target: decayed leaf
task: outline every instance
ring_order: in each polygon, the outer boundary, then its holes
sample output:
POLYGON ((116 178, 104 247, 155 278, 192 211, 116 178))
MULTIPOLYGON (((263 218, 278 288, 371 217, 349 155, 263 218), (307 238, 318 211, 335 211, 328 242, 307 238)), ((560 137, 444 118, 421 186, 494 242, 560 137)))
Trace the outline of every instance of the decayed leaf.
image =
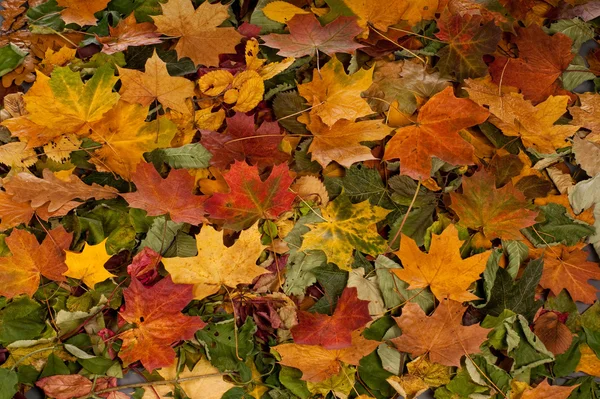
POLYGON ((400 242, 400 250, 394 253, 402 260, 403 269, 392 269, 392 272, 402 280, 410 284, 408 289, 414 289, 430 287, 434 295, 440 300, 445 298, 463 302, 478 299, 477 296, 467 291, 470 285, 477 280, 485 268, 491 251, 480 253, 465 259, 461 258, 460 249, 463 243, 458 237, 458 232, 454 225, 450 225, 439 235, 433 234, 428 254, 423 253, 411 238, 403 235, 400 242))
POLYGON ((552 96, 534 107, 530 102, 523 99, 523 95, 514 92, 502 93, 498 86, 487 80, 473 80, 467 81, 469 87, 465 89, 472 100, 482 105, 488 106, 492 115, 489 120, 506 135, 520 137, 526 147, 532 147, 543 153, 553 153, 556 149, 568 146, 565 139, 571 136, 578 130, 578 126, 566 125, 555 125, 556 121, 565 113, 568 100, 568 96, 552 96))
POLYGON ((173 222, 183 222, 197 225, 207 221, 204 215, 203 203, 207 200, 205 196, 194 195, 195 185, 195 178, 185 169, 173 169, 164 180, 151 163, 143 163, 138 165, 135 172, 132 176, 132 180, 136 185, 138 191, 122 195, 131 207, 145 210, 149 216, 156 216, 168 214, 173 222))
POLYGON ((414 356, 418 356, 428 353, 432 362, 448 366, 460 367, 460 360, 463 355, 480 353, 480 345, 486 340, 489 330, 476 325, 462 326, 462 317, 466 309, 461 303, 449 300, 443 300, 431 316, 427 316, 420 306, 414 303, 410 302, 403 307, 403 311, 400 317, 395 318, 398 325, 402 331, 402 335, 391 340, 399 351, 410 353, 414 356))
POLYGON ((558 79, 568 67, 575 55, 571 53, 572 40, 567 36, 561 33, 557 33, 552 36, 547 35, 539 25, 532 24, 526 28, 517 28, 515 42, 519 50, 519 58, 509 58, 499 55, 489 67, 494 83, 517 87, 522 91, 524 98, 538 104, 546 99, 551 95, 562 93, 558 79))
POLYGON ((570 395, 579 385, 565 386, 549 385, 547 379, 545 379, 534 388, 525 390, 522 395, 520 399, 567 399, 570 395))
POLYGON ((170 108, 183 113, 189 113, 189 109, 186 104, 186 99, 194 96, 194 83, 182 77, 174 77, 170 76, 167 70, 165 62, 160 59, 155 51, 152 56, 146 62, 144 72, 123 68, 119 68, 119 73, 122 84, 120 92, 122 99, 129 102, 136 103, 146 106, 150 105, 153 101, 157 100, 166 108, 170 108))
POLYGON ((92 381, 81 375, 76 374, 72 375, 56 375, 43 378, 36 382, 36 386, 42 389, 47 396, 57 399, 69 399, 86 395, 90 393, 93 386, 92 381))
POLYGON ((288 190, 293 180, 289 175, 288 165, 275 166, 267 179, 262 181, 259 176, 257 167, 240 162, 236 162, 224 177, 229 187, 229 193, 218 193, 209 198, 205 204, 205 208, 211 218, 224 221, 227 228, 241 230, 250 226, 260 219, 275 219, 282 213, 290 209, 296 195, 288 190))
POLYGON ((362 300, 358 299, 356 288, 347 288, 344 289, 337 303, 336 308, 332 316, 316 313, 301 311, 297 312, 298 320, 298 324, 294 326, 291 330, 294 340, 297 344, 310 345, 319 345, 327 349, 342 349, 352 346, 352 332, 357 329, 364 327, 371 319, 368 307, 369 301, 362 300))
POLYGON ((589 141, 590 137, 588 136, 585 140, 575 136, 573 142, 572 150, 575 156, 575 158, 580 167, 586 171, 590 176, 594 176, 600 174, 600 143, 589 141))
POLYGON ((569 329, 564 323, 560 321, 558 315, 553 312, 547 312, 542 315, 535 321, 533 329, 534 332, 544 344, 547 349, 555 355, 558 355, 568 350, 571 344, 573 337, 573 335, 569 329))
POLYGON ((95 245, 85 245, 83 251, 79 253, 68 251, 66 253, 66 264, 69 269, 62 274, 65 276, 82 280, 87 286, 93 289, 97 283, 101 282, 109 278, 116 276, 106 270, 103 265, 112 257, 106 251, 106 239, 102 242, 95 245))
POLYGON ((237 113, 230 118, 226 118, 227 130, 223 133, 218 133, 214 131, 202 131, 201 144, 213 154, 210 164, 218 168, 225 169, 236 161, 247 161, 251 164, 256 164, 261 168, 267 166, 284 162, 290 157, 278 149, 283 137, 280 127, 277 123, 264 121, 259 128, 255 128, 254 117, 241 113, 237 113))
POLYGON ((0 257, 0 277, 3 283, 0 287, 0 295, 11 298, 19 294, 26 294, 31 297, 37 291, 41 276, 57 281, 64 281, 63 273, 68 269, 65 263, 65 250, 70 246, 72 235, 61 226, 49 231, 43 242, 39 244, 35 236, 27 231, 15 229, 6 239, 6 244, 12 255, 0 257))
POLYGON ((121 20, 116 27, 109 26, 109 36, 101 37, 97 36, 97 40, 103 45, 102 51, 107 54, 112 54, 126 50, 131 46, 139 46, 157 44, 161 42, 160 38, 160 34, 156 32, 156 26, 149 22, 137 23, 136 19, 133 13, 126 18, 121 20))
POLYGON ((12 142, 0 146, 0 163, 15 168, 26 168, 32 166, 37 160, 37 155, 33 149, 29 148, 26 142, 12 142))
POLYGON ((373 113, 365 100, 360 98, 360 93, 368 89, 372 82, 373 68, 366 70, 362 69, 354 74, 347 75, 341 62, 334 56, 319 72, 315 70, 313 74, 313 80, 309 83, 298 85, 299 94, 313 107, 310 113, 311 117, 316 114, 329 127, 341 119, 353 120, 373 113))
POLYGON ((71 209, 80 204, 76 202, 73 206, 72 200, 77 199, 87 200, 91 198, 100 199, 108 199, 117 197, 117 190, 112 187, 106 186, 100 186, 96 184, 88 185, 83 182, 75 175, 71 175, 65 180, 57 178, 55 174, 48 169, 44 169, 42 173, 43 178, 39 178, 29 173, 23 172, 19 173, 6 182, 4 186, 7 193, 11 195, 13 200, 19 202, 29 202, 34 209, 42 206, 48 203, 48 211, 53 212, 70 205, 71 209))
POLYGON ((60 13, 61 17, 67 24, 71 23, 75 23, 82 26, 87 25, 96 25, 96 19, 94 14, 104 9, 110 0, 94 0, 83 2, 76 0, 57 0, 58 7, 65 7, 60 13))
POLYGON ((197 65, 218 66, 219 54, 235 53, 235 47, 240 41, 242 37, 235 28, 227 27, 217 27, 229 18, 228 11, 229 5, 215 4, 204 2, 195 11, 190 0, 170 0, 165 4, 161 4, 162 10, 162 15, 154 16, 153 19, 159 31, 167 36, 179 38, 175 48, 180 58, 189 57, 197 65))
POLYGON ((500 189, 495 189, 495 177, 482 169, 470 177, 464 178, 462 183, 463 193, 459 194, 455 192, 450 193, 452 202, 451 207, 460 218, 459 224, 481 232, 489 240, 500 238, 504 240, 511 239, 523 239, 518 230, 534 225, 537 212, 528 209, 529 203, 521 192, 515 188, 510 182, 500 189))
POLYGON ((196 331, 204 327, 205 323, 198 316, 185 316, 180 312, 193 298, 191 285, 174 285, 170 277, 166 277, 151 287, 144 287, 137 279, 133 278, 130 285, 123 293, 125 300, 125 310, 119 313, 124 320, 134 326, 120 335, 123 343, 118 355, 126 365, 139 360, 149 372, 157 368, 171 366, 175 360, 175 353, 171 346, 175 341, 192 339, 196 331))
POLYGON ((335 122, 332 126, 327 126, 318 115, 309 116, 308 114, 303 114, 297 120, 307 125, 307 129, 312 133, 314 137, 308 150, 314 160, 325 167, 334 161, 347 168, 357 162, 375 159, 368 147, 361 145, 361 142, 380 140, 387 136, 391 133, 392 129, 385 124, 383 120, 374 120, 354 122, 345 119, 341 119, 335 122))
POLYGON ((587 251, 582 250, 580 246, 570 247, 563 245, 560 245, 536 250, 532 256, 536 256, 543 255, 544 263, 544 267, 540 285, 545 288, 549 288, 553 294, 558 295, 564 288, 568 291, 573 300, 591 304, 597 300, 597 289, 587 280, 600 280, 600 267, 597 262, 592 262, 587 260, 589 255, 587 251))
POLYGON ((337 52, 352 53, 357 49, 363 46, 353 40, 355 36, 362 32, 362 28, 358 26, 354 17, 339 17, 325 26, 321 25, 313 13, 308 14, 296 14, 287 24, 291 34, 273 34, 261 37, 266 46, 279 49, 278 54, 285 57, 301 57, 309 55, 313 57, 318 50, 328 55, 333 55, 337 52))
POLYGON ((484 122, 487 118, 489 113, 483 108, 470 100, 456 98, 450 86, 431 98, 420 110, 415 125, 400 128, 388 143, 384 155, 384 160, 400 159, 401 174, 410 176, 414 179, 424 180, 430 177, 431 169, 431 158, 434 156, 454 165, 473 164, 473 147, 458 135, 459 130, 484 122))
POLYGON ((350 265, 354 249, 375 256, 386 251, 386 242, 377 232, 376 223, 383 219, 390 211, 380 207, 371 205, 368 200, 357 204, 352 204, 346 195, 341 194, 322 211, 322 222, 309 224, 310 231, 305 233, 300 250, 321 250, 326 254, 328 262, 334 263, 343 270, 351 270, 350 265))
POLYGON ((222 233, 209 226, 204 226, 196 238, 198 256, 183 258, 179 257, 173 258, 166 258, 162 260, 165 267, 172 277, 174 282, 180 284, 193 284, 193 298, 202 299, 217 292, 222 286, 235 287, 239 284, 249 284, 257 277, 270 271, 256 265, 256 261, 264 248, 260 240, 261 235, 256 225, 242 232, 236 242, 230 247, 224 247, 222 233))
POLYGON ((407 399, 411 399, 417 397, 426 390, 432 387, 436 387, 448 384, 450 380, 451 371, 450 367, 430 362, 426 356, 422 356, 415 359, 407 364, 408 373, 401 376, 392 376, 387 379, 388 383, 399 393, 407 399))
POLYGON ((353 365, 358 365, 359 361, 365 356, 371 353, 381 342, 365 339, 361 334, 363 330, 357 330, 352 333, 352 346, 342 349, 326 349, 317 345, 302 345, 290 343, 278 345, 272 348, 281 355, 280 364, 291 367, 299 368, 302 372, 302 380, 313 382, 320 382, 340 372, 341 368, 340 362, 353 365))
POLYGON ((585 138, 600 144, 600 103, 597 95, 590 93, 584 93, 579 95, 581 105, 569 108, 569 111, 573 118, 572 124, 591 130, 591 135, 585 138))
POLYGON ((487 66, 483 60, 484 54, 493 54, 501 36, 501 29, 496 27, 493 21, 484 21, 482 17, 468 14, 463 16, 446 11, 442 15, 438 22, 439 31, 436 35, 438 39, 448 42, 448 46, 441 49, 437 54, 440 58, 437 66, 445 76, 455 75, 458 80, 482 76, 487 73, 487 66))
POLYGON ((319 178, 311 175, 303 176, 297 179, 291 187, 290 190, 301 198, 307 201, 312 201, 324 207, 329 203, 329 195, 325 186, 319 178))

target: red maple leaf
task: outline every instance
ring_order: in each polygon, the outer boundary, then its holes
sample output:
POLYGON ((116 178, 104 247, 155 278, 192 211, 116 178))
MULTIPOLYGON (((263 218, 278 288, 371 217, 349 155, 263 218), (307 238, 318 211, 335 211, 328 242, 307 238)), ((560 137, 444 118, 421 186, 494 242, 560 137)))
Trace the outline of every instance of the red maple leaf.
POLYGON ((348 287, 344 289, 337 303, 336 309, 332 316, 322 314, 303 311, 298 311, 298 318, 299 324, 291 328, 291 330, 295 343, 309 345, 320 345, 327 349, 341 349, 352 346, 352 332, 357 329, 362 327, 372 320, 368 309, 369 301, 358 299, 356 287, 348 287))
POLYGON ((289 174, 289 167, 285 164, 275 166, 268 178, 264 182, 260 178, 257 166, 251 166, 241 162, 236 162, 231 168, 230 172, 223 176, 230 189, 230 193, 217 193, 207 200, 205 207, 211 218, 224 221, 227 229, 242 230, 250 226, 260 219, 275 219, 282 213, 290 209, 295 196, 289 189, 293 179, 289 174))

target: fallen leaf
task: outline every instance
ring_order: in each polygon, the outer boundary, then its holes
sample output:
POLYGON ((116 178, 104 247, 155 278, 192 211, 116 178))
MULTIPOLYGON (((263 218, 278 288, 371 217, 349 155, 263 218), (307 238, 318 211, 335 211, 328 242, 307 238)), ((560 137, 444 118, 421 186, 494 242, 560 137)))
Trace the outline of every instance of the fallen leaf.
POLYGON ((109 36, 96 37, 99 43, 102 44, 102 52, 108 54, 112 54, 125 51, 131 46, 141 46, 161 43, 160 34, 156 32, 156 26, 149 22, 137 23, 136 19, 133 13, 121 20, 116 27, 109 26, 109 36))
POLYGON ((585 343, 581 343, 579 346, 581 357, 576 367, 576 371, 585 373, 592 376, 599 377, 600 375, 600 360, 594 351, 585 343))
POLYGON ((574 125, 583 127, 590 130, 591 134, 586 139, 594 142, 600 144, 600 121, 599 123, 600 115, 600 104, 598 100, 598 97, 591 93, 583 93, 578 95, 581 102, 579 106, 570 107, 569 111, 573 118, 572 124, 574 125))
POLYGON ((66 264, 68 268, 63 274, 65 276, 82 280, 89 288, 93 289, 97 283, 104 281, 109 278, 116 276, 106 270, 104 264, 112 257, 106 251, 106 239, 102 242, 95 245, 85 245, 82 252, 78 253, 66 251, 66 264))
POLYGON ((546 313, 545 313, 535 320, 533 328, 533 331, 544 344, 547 349, 555 355, 561 354, 567 351, 571 345, 573 339, 573 335, 569 329, 564 323, 560 321, 556 313, 551 311, 546 313))
POLYGON ((536 387, 532 389, 528 389, 523 392, 521 399, 567 399, 571 394, 579 385, 567 386, 549 385, 546 378, 541 382, 536 387))
POLYGON ((110 0, 93 0, 82 3, 77 0, 57 0, 57 5, 64 8, 60 13, 62 19, 68 24, 75 23, 81 26, 88 25, 96 25, 97 20, 94 14, 104 9, 110 0))
POLYGON ((57 399, 70 399, 87 395, 92 391, 93 383, 89 379, 82 375, 76 374, 71 375, 56 375, 42 378, 36 382, 36 386, 44 391, 44 393, 50 397, 57 399))

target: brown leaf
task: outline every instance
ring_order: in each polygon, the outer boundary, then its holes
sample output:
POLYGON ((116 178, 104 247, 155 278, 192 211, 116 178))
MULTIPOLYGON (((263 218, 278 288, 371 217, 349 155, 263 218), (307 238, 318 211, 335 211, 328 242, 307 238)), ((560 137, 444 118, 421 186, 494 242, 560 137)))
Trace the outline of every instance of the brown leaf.
POLYGON ((560 321, 557 314, 551 311, 542 315, 535 321, 533 329, 534 332, 544 344, 549 351, 550 351, 555 355, 563 354, 570 346, 573 338, 573 335, 569 329, 564 323, 560 321))

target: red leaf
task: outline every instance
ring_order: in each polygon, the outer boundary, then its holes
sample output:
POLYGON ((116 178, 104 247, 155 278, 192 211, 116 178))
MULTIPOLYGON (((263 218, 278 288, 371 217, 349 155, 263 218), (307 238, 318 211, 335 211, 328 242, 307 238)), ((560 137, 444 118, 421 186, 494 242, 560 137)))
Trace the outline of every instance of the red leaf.
POLYGON ((184 222, 196 225, 205 222, 203 205, 206 197, 194 195, 195 183, 194 178, 186 169, 172 170, 164 180, 151 163, 142 163, 137 166, 136 170, 132 175, 132 180, 138 189, 135 193, 121 194, 132 207, 146 210, 149 216, 155 216, 169 214, 171 219, 175 222, 184 222))
POLYGON ((214 194, 206 203, 206 210, 212 218, 225 221, 225 228, 241 230, 249 227, 260 219, 275 219, 282 213, 290 209, 296 195, 288 190, 293 180, 289 175, 288 166, 284 164, 274 167, 270 175, 264 182, 260 179, 257 166, 250 166, 241 162, 236 162, 224 177, 231 191, 225 194, 221 193, 214 194))
POLYGON ((69 399, 86 395, 90 393, 93 385, 89 379, 81 375, 76 374, 72 375, 57 375, 43 378, 36 382, 36 386, 43 390, 46 395, 55 399, 69 399))
POLYGON ((362 327, 372 320, 368 309, 369 301, 362 300, 358 299, 356 287, 346 287, 338 301, 335 311, 332 316, 322 314, 303 311, 298 312, 299 325, 293 326, 291 330, 295 343, 309 345, 320 345, 327 349, 342 349, 351 346, 352 342, 352 332, 357 329, 362 327))

